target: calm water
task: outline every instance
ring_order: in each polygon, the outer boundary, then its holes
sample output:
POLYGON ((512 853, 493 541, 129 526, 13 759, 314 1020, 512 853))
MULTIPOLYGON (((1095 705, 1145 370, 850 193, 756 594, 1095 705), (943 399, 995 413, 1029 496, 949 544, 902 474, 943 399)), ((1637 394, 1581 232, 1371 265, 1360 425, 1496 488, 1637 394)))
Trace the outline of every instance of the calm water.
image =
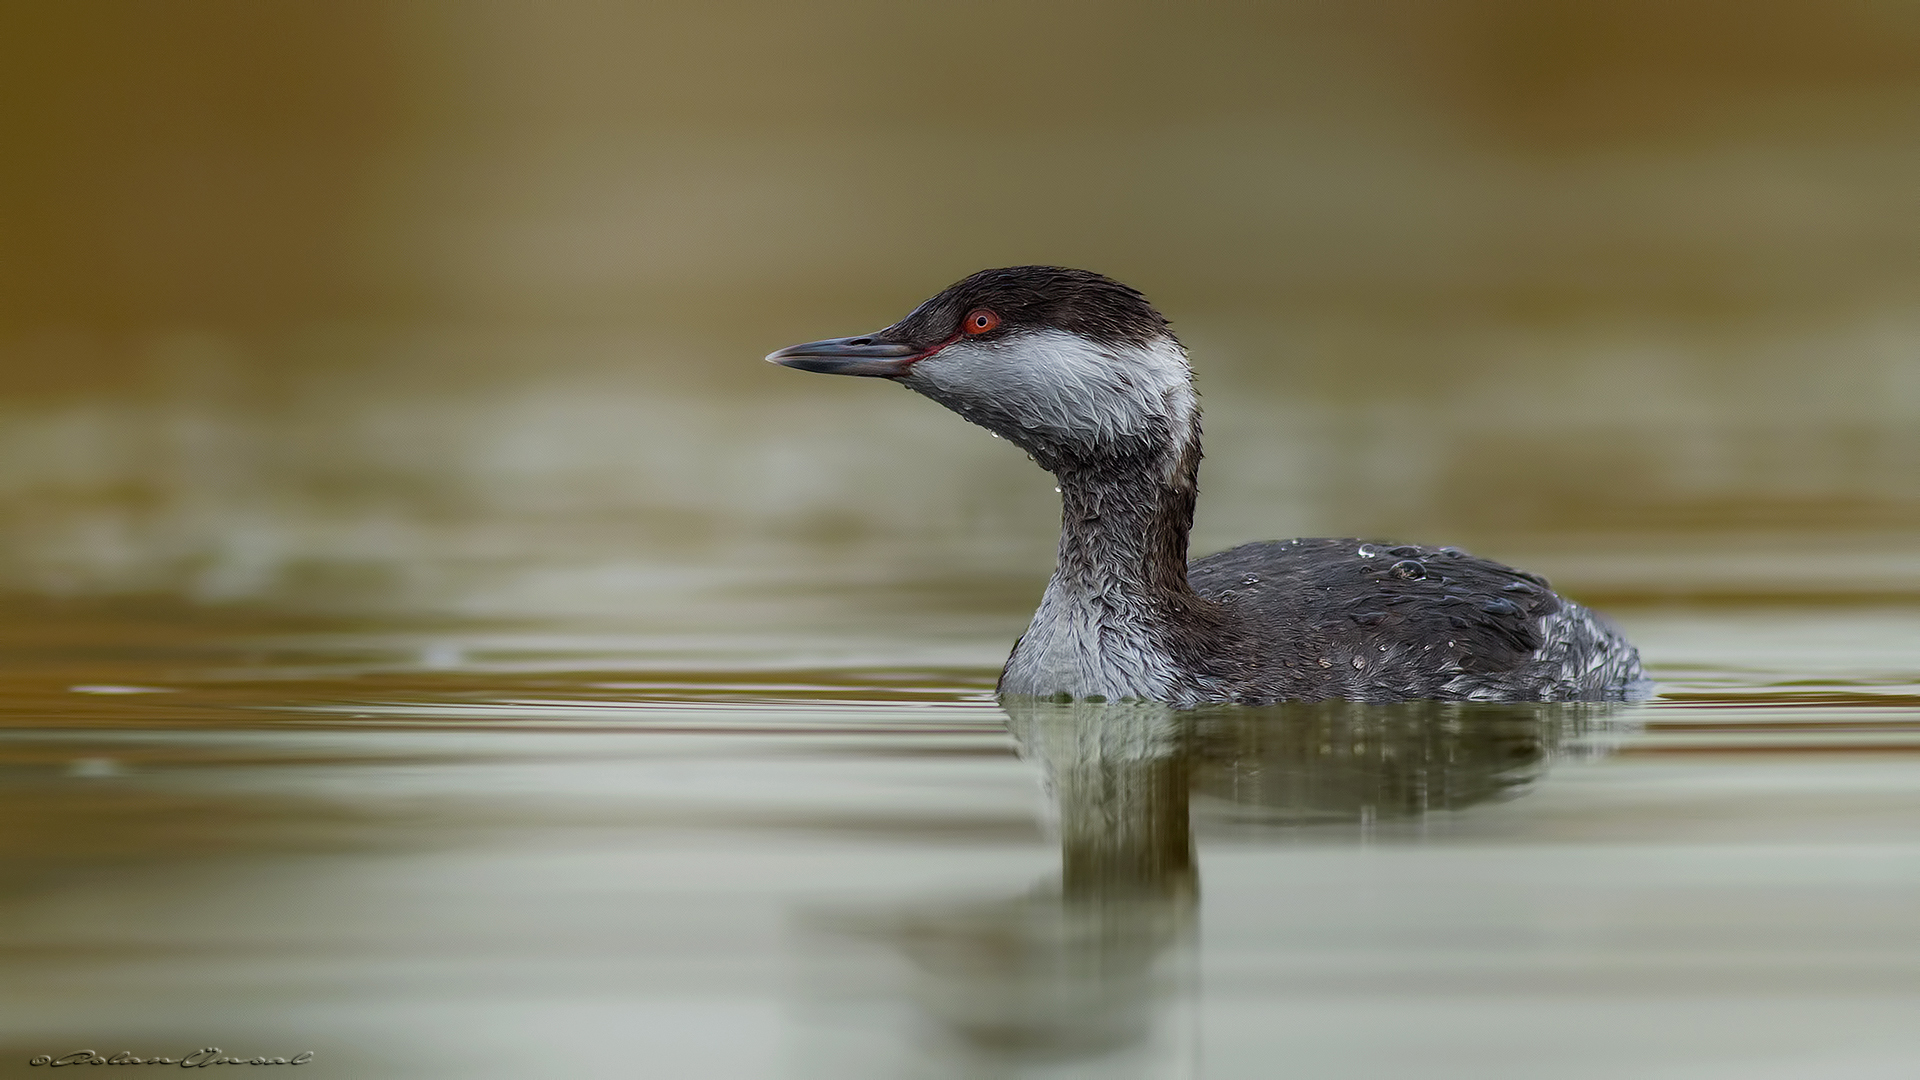
POLYGON ((31 1075, 29 1056, 81 1050, 174 1056, 211 1044, 245 1056, 316 1052, 315 1067, 337 1076, 503 1076, 1913 1077, 1920 1067, 1920 609, 1878 607, 1621 610, 1661 681, 1656 700, 1627 708, 1326 705, 1181 714, 1119 706, 1001 710, 989 693, 1005 643, 955 606, 862 621, 817 597, 805 634, 775 620, 752 633, 679 634, 462 623, 367 626, 267 618, 164 605, 13 603, 5 616, 0 954, 5 955, 1 1075, 31 1075))
POLYGON ((25 1064, 37 1053, 317 1055, 300 1076, 1558 1078, 1909 1080, 1920 1075, 1920 712, 1920 7, 1865 4, 1150 4, 980 6, 543 0, 542 4, 18 5, 0 17, 0 1076, 71 1075, 25 1064), (1000 710, 989 690, 1053 558, 1057 497, 1018 451, 877 380, 827 380, 761 364, 774 347, 880 328, 964 273, 1027 261, 1089 266, 1145 290, 1192 350, 1208 431, 1195 550, 1292 535, 1365 535, 1460 546, 1540 572, 1624 622, 1661 683, 1654 701, 1617 710, 1326 706, 1250 711, 1000 710))

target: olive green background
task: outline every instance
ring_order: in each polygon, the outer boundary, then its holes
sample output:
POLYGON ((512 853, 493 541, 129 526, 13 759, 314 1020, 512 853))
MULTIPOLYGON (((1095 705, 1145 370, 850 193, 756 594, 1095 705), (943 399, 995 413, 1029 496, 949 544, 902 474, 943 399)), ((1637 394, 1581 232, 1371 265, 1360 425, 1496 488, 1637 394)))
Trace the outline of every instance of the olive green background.
POLYGON ((773 347, 879 327, 957 277, 983 266, 1043 261, 1096 268, 1142 288, 1173 320, 1194 354, 1210 429, 1198 548, 1297 533, 1367 534, 1458 544, 1539 566, 1594 599, 1914 596, 1920 583, 1920 8, 1896 2, 1028 3, 144 3, 115 1, 0 6, 0 586, 42 594, 161 593, 209 601, 573 616, 627 614, 685 587, 778 580, 1010 582, 1008 610, 1024 605, 1051 552, 1052 486, 1005 445, 881 383, 812 378, 759 363, 773 347))

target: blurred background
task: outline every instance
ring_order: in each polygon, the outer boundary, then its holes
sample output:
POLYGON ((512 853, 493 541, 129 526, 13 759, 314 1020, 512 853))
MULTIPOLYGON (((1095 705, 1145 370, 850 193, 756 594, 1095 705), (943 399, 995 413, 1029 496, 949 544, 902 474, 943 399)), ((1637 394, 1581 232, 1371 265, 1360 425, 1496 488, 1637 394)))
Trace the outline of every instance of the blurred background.
POLYGON ((1218 1076, 1875 1080, 1920 1075, 1920 674, 1920 5, 1907 0, 1332 0, 1258 3, 578 0, 0 0, 0 1070, 67 1051, 299 1053, 365 1077, 595 1075, 602 1057, 664 1076, 1218 1076), (878 329, 974 269, 1037 261, 1093 268, 1141 288, 1173 321, 1195 360, 1208 431, 1195 550, 1316 533, 1452 544, 1535 570, 1620 618, 1662 686, 1624 715, 1329 704, 1174 720, 1119 705, 1010 717, 992 701, 993 678, 1053 566, 1054 484, 1007 444, 884 381, 812 377, 760 361, 781 345, 878 329))
POLYGON ((1920 591, 1920 8, 1897 0, 1615 0, 1206 4, 1066 3, 159 2, 75 0, 0 6, 0 588, 41 596, 152 595, 308 610, 624 620, 670 603, 793 582, 1003 584, 1009 631, 1019 625, 1049 567, 1056 520, 1051 484, 1008 446, 881 382, 809 378, 759 362, 776 346, 878 328, 972 269, 1033 261, 1091 267, 1140 287, 1171 317, 1193 354, 1209 422, 1197 551, 1294 534, 1360 534, 1460 545, 1539 568, 1590 600, 1915 598, 1920 591))

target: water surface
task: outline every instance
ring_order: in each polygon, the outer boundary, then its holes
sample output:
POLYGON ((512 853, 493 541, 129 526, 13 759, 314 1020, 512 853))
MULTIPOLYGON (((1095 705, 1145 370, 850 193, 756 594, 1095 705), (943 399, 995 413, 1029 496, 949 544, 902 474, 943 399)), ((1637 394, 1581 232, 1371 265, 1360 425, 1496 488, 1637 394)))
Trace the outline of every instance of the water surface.
POLYGON ((1146 4, 977 6, 547 1, 540 4, 21 5, 0 34, 0 945, 0 1076, 42 1053, 317 1055, 300 1076, 1027 1077, 1895 1078, 1920 1072, 1920 214, 1920 20, 1903 4, 1146 4), (1040 593, 1059 517, 1051 482, 1009 446, 878 380, 824 380, 760 363, 774 347, 879 328, 974 269, 1033 261, 1091 267, 1145 290, 1191 348, 1208 429, 1195 551, 1300 534, 1450 543, 1542 573, 1625 622, 1661 684, 1655 700, 1625 709, 1306 706, 1262 710, 1000 709, 992 678, 1040 593))
POLYGON ((990 691, 1006 643, 954 611, 707 634, 463 622, 356 624, 161 604, 13 602, 5 620, 0 953, 5 955, 0 1070, 76 1049, 174 1056, 210 1044, 247 1056, 316 1052, 314 1068, 352 1076, 1010 1076, 1907 1077, 1920 1062, 1920 611, 1896 607, 1624 609, 1622 619, 1654 662, 1660 695, 1639 707, 1307 705, 1184 713, 1128 706, 1000 708, 990 691))

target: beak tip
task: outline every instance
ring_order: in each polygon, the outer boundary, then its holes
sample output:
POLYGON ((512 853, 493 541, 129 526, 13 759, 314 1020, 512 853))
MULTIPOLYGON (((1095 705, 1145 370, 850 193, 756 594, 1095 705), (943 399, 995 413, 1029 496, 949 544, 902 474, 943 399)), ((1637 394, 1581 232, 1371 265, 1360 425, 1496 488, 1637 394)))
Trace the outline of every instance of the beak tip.
POLYGON ((791 346, 769 353, 764 360, 775 365, 816 373, 893 378, 903 374, 914 357, 914 350, 905 344, 874 340, 873 334, 857 338, 834 339, 791 346))

